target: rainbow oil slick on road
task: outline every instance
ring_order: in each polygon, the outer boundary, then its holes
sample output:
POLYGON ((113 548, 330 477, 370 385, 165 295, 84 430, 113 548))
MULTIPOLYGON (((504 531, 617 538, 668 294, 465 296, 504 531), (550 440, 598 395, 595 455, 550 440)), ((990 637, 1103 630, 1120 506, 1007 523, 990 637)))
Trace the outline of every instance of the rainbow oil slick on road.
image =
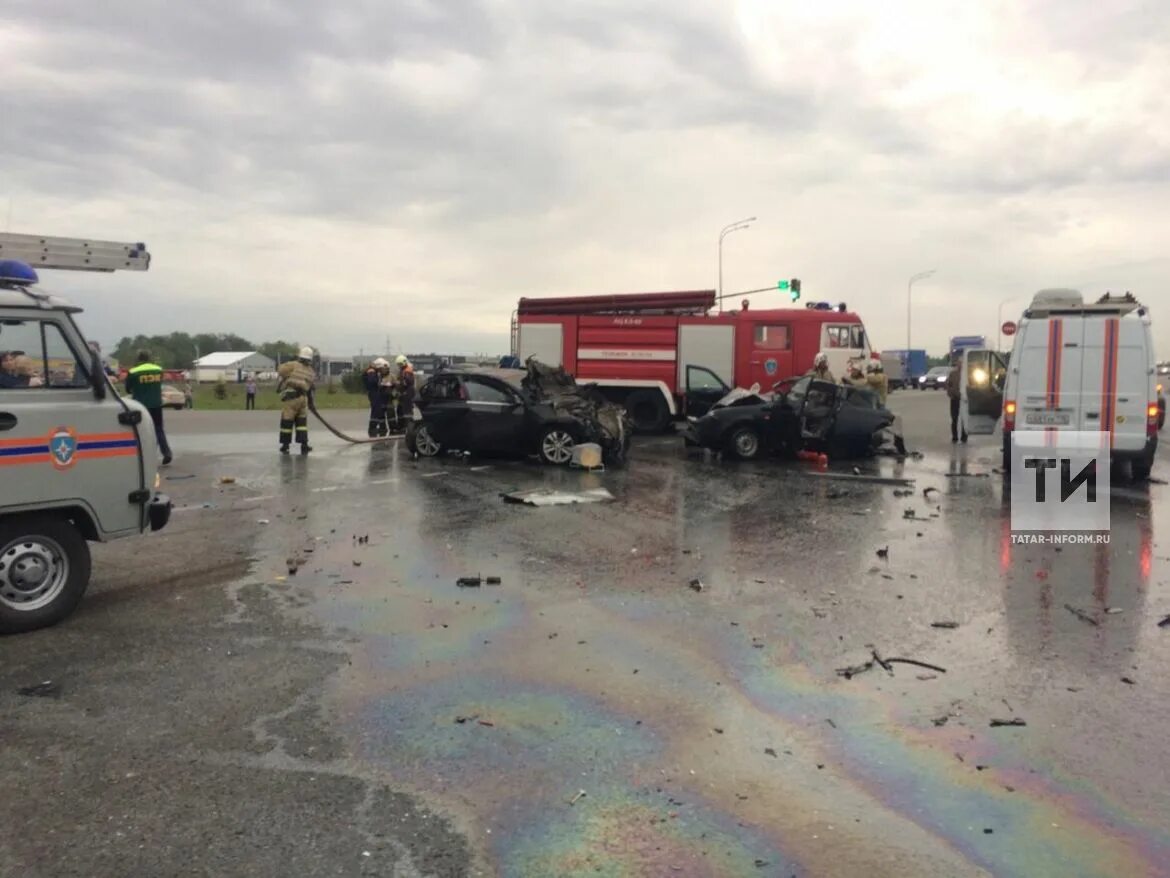
MULTIPOLYGON (((984 568, 999 569, 1001 542, 966 537, 960 496, 947 534, 962 551, 950 553, 899 534, 886 579, 871 571, 872 547, 839 542, 839 521, 809 522, 803 536, 778 545, 767 528, 710 528, 704 486, 660 474, 660 505, 522 511, 476 506, 478 518, 466 512, 467 492, 459 482, 397 487, 402 540, 379 538, 360 549, 343 540, 321 544, 314 561, 323 569, 348 569, 346 586, 300 579, 319 590, 314 614, 346 632, 352 662, 335 680, 324 705, 352 757, 458 816, 487 868, 503 876, 996 875, 1160 875, 1170 862, 1170 839, 1156 799, 1128 801, 1117 785, 1082 777, 1054 738, 1049 689, 999 679, 1029 673, 985 657, 986 646, 1027 659, 1037 598, 1026 589, 1030 560, 1018 556, 979 597, 928 587, 911 569, 960 582, 979 582, 984 568), (950 666, 951 673, 920 681, 912 669, 842 680, 832 669, 865 656, 869 638, 950 666), (945 612, 964 616, 982 635, 965 639, 931 630, 928 620, 945 612), (475 571, 503 577, 500 587, 458 589, 454 579, 475 571), (1028 711, 1026 729, 988 729, 989 716, 1028 711), (708 585, 701 593, 685 587, 693 573, 708 585), (435 508, 451 507, 447 523, 435 508)), ((1129 649, 1134 637, 1123 630, 1113 652, 1129 649)), ((1087 636, 1074 627, 1055 638, 1087 636)), ((763 502, 745 489, 743 503, 763 502)))

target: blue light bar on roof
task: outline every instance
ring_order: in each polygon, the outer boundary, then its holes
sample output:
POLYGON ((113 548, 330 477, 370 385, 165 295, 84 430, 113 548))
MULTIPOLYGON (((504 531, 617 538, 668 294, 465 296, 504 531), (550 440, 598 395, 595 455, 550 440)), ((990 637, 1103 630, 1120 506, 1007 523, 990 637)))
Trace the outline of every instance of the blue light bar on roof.
POLYGON ((0 260, 0 282, 24 286, 32 285, 39 282, 39 278, 35 270, 26 263, 16 260, 0 260))

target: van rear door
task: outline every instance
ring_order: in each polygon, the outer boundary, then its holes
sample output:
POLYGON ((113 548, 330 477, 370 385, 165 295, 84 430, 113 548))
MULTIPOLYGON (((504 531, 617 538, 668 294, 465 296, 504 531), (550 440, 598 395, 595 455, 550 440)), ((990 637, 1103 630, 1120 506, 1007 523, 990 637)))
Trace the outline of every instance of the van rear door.
POLYGON ((960 370, 961 418, 965 431, 972 434, 993 434, 1003 406, 1003 392, 1007 374, 1007 364, 998 353, 986 349, 968 348, 963 350, 960 370))
POLYGON ((1080 317, 1051 317, 1027 320, 1022 327, 1023 340, 1016 347, 1012 367, 1018 376, 1016 430, 1052 429, 1063 430, 1098 429, 1094 427, 1082 428, 1082 372, 1084 329, 1085 320, 1080 317))
POLYGON ((1108 431, 1111 435, 1112 447, 1122 450, 1137 451, 1146 447, 1146 410, 1152 397, 1149 356, 1144 325, 1140 321, 1113 315, 1094 315, 1084 317, 1084 352, 1082 372, 1082 417, 1080 429, 1108 431))

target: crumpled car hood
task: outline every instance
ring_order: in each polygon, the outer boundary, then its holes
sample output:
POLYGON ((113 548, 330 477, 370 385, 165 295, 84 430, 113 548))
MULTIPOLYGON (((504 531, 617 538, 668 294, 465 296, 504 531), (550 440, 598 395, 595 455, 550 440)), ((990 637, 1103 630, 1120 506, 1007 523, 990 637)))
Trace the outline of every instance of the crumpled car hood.
POLYGON ((530 357, 526 364, 527 374, 521 383, 523 388, 534 400, 547 404, 559 415, 571 417, 584 425, 590 439, 607 448, 623 450, 628 436, 632 433, 632 426, 624 408, 606 401, 593 385, 580 385, 561 367, 550 367, 530 357))
POLYGON ((774 400, 774 394, 761 394, 745 388, 737 388, 732 390, 712 406, 712 410, 734 406, 766 404, 774 400))

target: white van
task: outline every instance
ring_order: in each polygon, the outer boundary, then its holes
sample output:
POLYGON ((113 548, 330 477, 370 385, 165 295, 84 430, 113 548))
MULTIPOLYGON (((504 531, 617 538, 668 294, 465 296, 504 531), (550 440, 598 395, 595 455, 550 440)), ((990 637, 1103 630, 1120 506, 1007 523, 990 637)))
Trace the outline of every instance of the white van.
POLYGON ((1086 304, 1078 291, 1061 289, 1039 291, 1020 320, 1009 364, 991 350, 965 351, 962 366, 962 415, 969 433, 991 433, 1002 412, 1003 422, 1003 469, 1009 469, 1012 431, 1109 431, 1113 460, 1129 462, 1134 479, 1148 478, 1157 448, 1159 407, 1157 394, 1156 365, 1149 310, 1131 295, 1102 297, 1097 303, 1086 304))

